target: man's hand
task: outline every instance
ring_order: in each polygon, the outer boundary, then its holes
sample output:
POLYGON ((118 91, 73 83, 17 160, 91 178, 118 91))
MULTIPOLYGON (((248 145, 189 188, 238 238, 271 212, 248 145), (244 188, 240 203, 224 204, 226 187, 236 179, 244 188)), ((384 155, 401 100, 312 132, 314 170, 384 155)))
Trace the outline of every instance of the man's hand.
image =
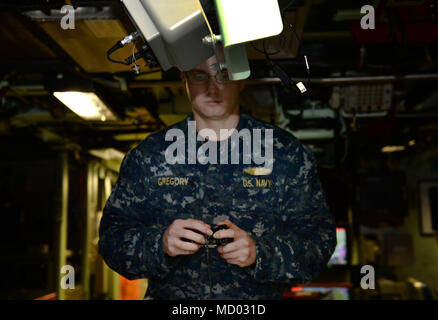
POLYGON ((228 229, 220 230, 214 233, 213 237, 218 239, 227 238, 234 238, 234 241, 224 246, 219 246, 218 251, 221 257, 226 260, 230 264, 235 264, 241 267, 246 267, 251 265, 255 262, 256 258, 256 247, 253 239, 249 236, 247 232, 241 229, 227 219, 221 222, 217 223, 219 225, 223 224, 227 225, 228 229))
POLYGON ((195 230, 205 234, 211 235, 213 233, 209 225, 201 221, 193 219, 175 219, 172 223, 166 230, 163 237, 163 251, 170 256, 185 255, 195 254, 200 248, 202 244, 205 244, 205 236, 191 230, 195 230), (182 240, 181 238, 194 241, 194 243, 182 240))

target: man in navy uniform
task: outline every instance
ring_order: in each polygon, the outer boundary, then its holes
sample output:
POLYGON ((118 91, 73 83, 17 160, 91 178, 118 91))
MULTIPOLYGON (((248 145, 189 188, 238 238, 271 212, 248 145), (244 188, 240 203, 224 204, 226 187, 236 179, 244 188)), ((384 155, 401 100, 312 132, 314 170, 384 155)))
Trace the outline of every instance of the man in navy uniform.
POLYGON ((109 267, 129 279, 149 278, 147 296, 154 299, 281 299, 282 290, 288 285, 308 283, 325 268, 336 246, 335 223, 325 201, 325 196, 318 178, 315 160, 310 150, 305 147, 291 134, 277 127, 240 113, 238 100, 245 82, 229 80, 226 70, 220 70, 215 55, 190 71, 180 73, 192 107, 192 112, 185 120, 149 136, 126 155, 122 163, 118 180, 105 206, 100 226, 99 251, 109 267), (272 159, 261 166, 252 159, 248 160, 253 154, 240 145, 245 143, 245 135, 238 135, 237 144, 233 138, 245 129, 254 137, 266 136, 261 145, 266 155, 271 149, 272 159), (169 161, 169 147, 176 142, 169 140, 169 132, 183 133, 183 154, 175 161, 169 161), (214 225, 225 225, 227 229, 216 231, 212 237, 216 239, 232 238, 233 242, 213 248, 206 246, 207 236, 212 236, 214 225), (204 153, 204 161, 201 153, 205 140, 217 146, 204 153), (196 124, 195 143, 188 140, 192 122, 196 124), (216 154, 217 162, 205 162, 205 157, 216 154), (232 134, 221 134, 227 128, 232 134))

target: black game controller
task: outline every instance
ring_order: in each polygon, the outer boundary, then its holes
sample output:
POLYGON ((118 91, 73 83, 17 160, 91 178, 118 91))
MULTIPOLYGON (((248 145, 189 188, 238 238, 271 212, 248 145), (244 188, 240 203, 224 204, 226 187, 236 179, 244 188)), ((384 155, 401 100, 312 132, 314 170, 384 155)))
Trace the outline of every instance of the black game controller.
POLYGON ((219 239, 213 238, 213 234, 219 230, 228 229, 227 225, 223 224, 222 225, 216 226, 216 225, 211 228, 213 232, 214 233, 210 236, 207 235, 206 238, 206 242, 208 242, 204 245, 211 247, 224 246, 234 241, 234 239, 232 238, 225 238, 219 239))
MULTIPOLYGON (((212 226, 211 228, 213 232, 212 236, 206 235, 196 230, 192 229, 189 229, 192 231, 201 234, 205 236, 206 243, 204 245, 205 247, 212 248, 219 246, 224 246, 229 243, 233 242, 235 240, 232 238, 227 238, 217 239, 213 237, 213 234, 218 231, 224 229, 228 229, 227 225, 223 224, 218 226, 216 225, 212 226)), ((194 243, 196 242, 185 238, 180 238, 184 241, 194 243)))

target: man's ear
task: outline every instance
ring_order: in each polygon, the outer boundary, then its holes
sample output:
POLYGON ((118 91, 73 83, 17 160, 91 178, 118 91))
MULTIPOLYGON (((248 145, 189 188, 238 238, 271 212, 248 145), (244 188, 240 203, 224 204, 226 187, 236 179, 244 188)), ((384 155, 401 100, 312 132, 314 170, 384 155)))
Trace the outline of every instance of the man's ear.
POLYGON ((189 91, 187 79, 185 74, 181 70, 180 75, 180 76, 182 83, 182 85, 186 94, 190 101, 191 98, 190 97, 190 91, 189 91))
POLYGON ((186 92, 187 94, 187 79, 183 71, 180 71, 180 77, 182 85, 182 86, 186 92))

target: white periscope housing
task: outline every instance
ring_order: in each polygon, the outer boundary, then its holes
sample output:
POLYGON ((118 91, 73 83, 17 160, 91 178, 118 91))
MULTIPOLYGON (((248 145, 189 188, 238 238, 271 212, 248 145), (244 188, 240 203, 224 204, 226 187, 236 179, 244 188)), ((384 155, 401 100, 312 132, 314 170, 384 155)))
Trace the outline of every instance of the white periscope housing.
POLYGON ((232 80, 247 79, 250 75, 250 71, 245 46, 246 42, 252 41, 277 35, 281 33, 283 29, 283 24, 278 2, 277 0, 215 0, 218 18, 221 31, 221 39, 224 47, 225 59, 229 74, 232 80))
POLYGON ((203 38, 211 35, 201 6, 198 0, 121 0, 125 6, 134 23, 143 36, 154 53, 164 71, 168 70, 174 66, 183 71, 188 71, 215 54, 212 44, 204 44, 202 41, 203 38))
POLYGON ((281 33, 283 29, 283 25, 279 6, 277 0, 215 0, 217 9, 218 17, 220 22, 223 41, 225 47, 277 35, 281 33))
POLYGON ((225 64, 220 64, 221 68, 227 68, 231 80, 240 80, 248 78, 250 74, 249 64, 245 47, 246 42, 278 35, 283 29, 283 23, 279 7, 278 0, 215 0, 218 19, 221 35, 213 35, 199 0, 121 0, 137 28, 141 33, 154 53, 164 71, 174 66, 183 71, 188 71, 210 57, 216 54, 214 44, 216 40, 222 42, 225 55, 225 64))

